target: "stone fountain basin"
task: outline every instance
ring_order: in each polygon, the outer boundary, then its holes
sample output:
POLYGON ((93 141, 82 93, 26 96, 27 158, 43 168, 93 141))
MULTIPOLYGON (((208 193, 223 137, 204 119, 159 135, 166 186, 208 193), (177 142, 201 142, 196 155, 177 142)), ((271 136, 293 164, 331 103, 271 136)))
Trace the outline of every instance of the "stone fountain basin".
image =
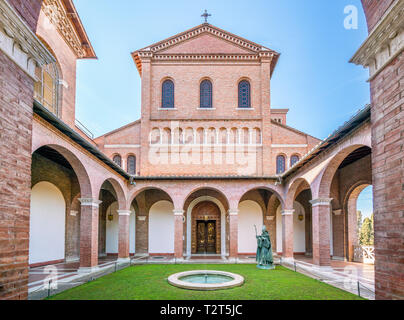
POLYGON ((168 281, 171 285, 184 289, 205 291, 227 289, 240 286, 244 284, 244 277, 240 276, 240 275, 228 272, 211 270, 192 270, 194 271, 189 271, 177 273, 169 276, 168 281), (191 276, 195 276, 197 275, 203 276, 206 275, 220 276, 223 277, 230 278, 230 280, 225 282, 219 283, 202 283, 188 282, 181 279, 191 276))

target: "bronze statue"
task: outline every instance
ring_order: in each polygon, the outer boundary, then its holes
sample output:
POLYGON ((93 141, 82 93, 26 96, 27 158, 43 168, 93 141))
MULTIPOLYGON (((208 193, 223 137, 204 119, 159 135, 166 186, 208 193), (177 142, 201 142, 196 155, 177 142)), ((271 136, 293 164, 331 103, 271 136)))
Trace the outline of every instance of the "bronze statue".
MULTIPOLYGON (((256 253, 257 268, 264 269, 275 269, 275 266, 273 264, 273 259, 271 242, 268 231, 266 229, 265 224, 262 228, 262 233, 261 235, 257 235, 256 234, 257 241, 257 255, 256 253)), ((256 232, 256 233, 257 234, 257 230, 255 226, 256 232)))

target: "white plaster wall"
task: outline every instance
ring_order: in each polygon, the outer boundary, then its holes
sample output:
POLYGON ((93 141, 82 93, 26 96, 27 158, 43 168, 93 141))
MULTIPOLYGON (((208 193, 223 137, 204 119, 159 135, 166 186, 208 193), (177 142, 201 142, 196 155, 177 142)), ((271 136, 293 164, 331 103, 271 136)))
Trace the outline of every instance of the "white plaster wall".
POLYGON ((65 214, 66 208, 65 201, 61 192, 56 186, 48 182, 40 182, 32 188, 31 195, 30 228, 29 257, 29 263, 31 264, 51 261, 65 259, 65 214))
POLYGON ((173 204, 168 201, 159 201, 153 205, 150 209, 149 214, 149 253, 174 253, 174 221, 173 204))
POLYGON ((294 231, 294 252, 304 252, 306 251, 305 240, 305 218, 306 220, 305 212, 303 206, 299 203, 298 202, 294 202, 294 208, 295 212, 293 218, 294 228, 293 233, 294 231), (298 214, 303 214, 303 219, 301 222, 298 218, 298 214))
POLYGON ((254 225, 256 225, 258 234, 262 232, 263 218, 262 210, 258 203, 250 200, 247 200, 240 203, 238 209, 239 209, 238 218, 238 253, 255 253, 257 249, 257 245, 256 234, 255 230, 254 225))
MULTIPOLYGON (((118 202, 114 202, 108 207, 106 215, 106 253, 119 253, 119 216, 117 212, 118 208, 118 202), (111 221, 108 220, 108 216, 110 212, 113 214, 113 220, 111 221)), ((130 237, 130 253, 135 253, 135 232, 136 228, 135 224, 136 222, 135 211, 133 207, 131 207, 131 212, 129 221, 130 225, 129 227, 130 237)))
MULTIPOLYGON (((294 252, 306 252, 305 241, 305 220, 306 218, 304 208, 298 202, 294 202, 294 208, 295 212, 293 218, 294 247, 294 252), (302 221, 298 221, 298 216, 301 212, 304 217, 302 221)), ((282 252, 282 220, 281 207, 279 206, 276 213, 276 233, 277 245, 276 252, 282 252)))

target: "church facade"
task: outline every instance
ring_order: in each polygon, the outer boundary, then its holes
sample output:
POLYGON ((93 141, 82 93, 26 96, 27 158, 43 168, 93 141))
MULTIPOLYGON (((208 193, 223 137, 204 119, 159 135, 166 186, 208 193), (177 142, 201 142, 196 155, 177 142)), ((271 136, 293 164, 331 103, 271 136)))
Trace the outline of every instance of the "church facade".
MULTIPOLYGON (((116 256, 119 261, 127 261, 132 256, 166 256, 185 261, 204 255, 230 261, 256 254, 256 230, 265 225, 270 235, 274 251, 290 262, 297 255, 307 255, 318 268, 329 268, 331 259, 352 261, 356 242, 356 199, 365 187, 380 181, 380 164, 373 155, 374 142, 381 129, 375 129, 375 106, 382 108, 375 100, 322 141, 289 126, 287 120, 288 109, 271 108, 271 78, 280 55, 271 49, 206 23, 131 53, 141 80, 141 118, 95 139, 75 117, 76 60, 97 58, 72 0, 38 0, 25 4, 12 0, 1 0, 0 56, 2 105, 1 176, 0 249, 0 298, 26 298, 29 267, 79 260, 81 273, 97 270, 99 257, 116 256)), ((376 293, 379 298, 402 298, 402 279, 400 275, 400 258, 393 254, 398 233, 386 235, 384 231, 397 221, 403 203, 398 199, 393 210, 393 220, 385 218, 381 197, 377 197, 376 193, 375 219, 376 265, 376 293), (381 257, 394 256, 394 264, 386 265, 381 257)), ((397 33, 393 39, 394 57, 371 70, 373 82, 393 59, 397 69, 402 62, 401 51, 395 43, 403 34, 397 33)), ((390 1, 383 19, 399 29, 394 15, 402 9, 402 1, 390 1)), ((381 91, 387 95, 382 104, 394 99, 394 105, 403 101, 395 90, 381 91)), ((359 51, 353 59, 355 63, 366 65, 364 55, 359 51)), ((385 24, 369 26, 379 32, 385 24)))

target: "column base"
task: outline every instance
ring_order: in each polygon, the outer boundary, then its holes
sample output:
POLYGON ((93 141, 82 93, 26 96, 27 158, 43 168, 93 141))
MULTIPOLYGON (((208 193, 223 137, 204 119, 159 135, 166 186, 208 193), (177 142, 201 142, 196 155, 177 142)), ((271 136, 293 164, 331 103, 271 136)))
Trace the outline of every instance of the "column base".
POLYGON ((129 263, 130 261, 130 257, 126 258, 119 258, 115 261, 118 263, 129 263))
POLYGON ((93 266, 95 267, 81 267, 78 269, 78 273, 81 274, 96 272, 100 270, 101 269, 97 266, 93 266))
POLYGON ((295 260, 293 257, 282 257, 281 259, 282 263, 287 263, 294 264, 295 260))

